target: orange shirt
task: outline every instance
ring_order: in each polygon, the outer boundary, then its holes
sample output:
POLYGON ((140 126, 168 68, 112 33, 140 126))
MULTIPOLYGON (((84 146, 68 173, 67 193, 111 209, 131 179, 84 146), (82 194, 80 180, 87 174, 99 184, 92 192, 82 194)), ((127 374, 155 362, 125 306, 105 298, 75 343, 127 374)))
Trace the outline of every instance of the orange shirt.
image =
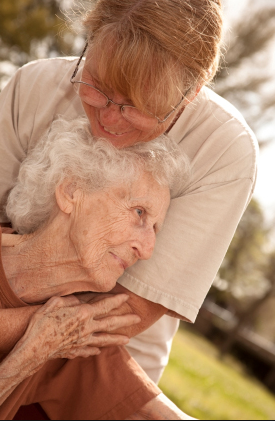
MULTIPOLYGON (((86 359, 78 358, 74 360, 56 359, 45 364, 41 370, 21 383, 0 407, 0 420, 13 419, 20 406, 39 403, 50 419, 66 419, 70 420, 83 419, 100 419, 113 420, 126 419, 151 400, 162 393, 130 356, 123 346, 103 349, 101 355, 97 357, 91 357, 86 359)), ((1 241, 2 233, 8 230, 0 227, 0 310, 23 307, 28 306, 14 294, 8 283, 2 263, 1 252, 1 241)), ((0 363, 7 356, 0 353, 0 363)), ((1 336, 1 328, 5 328, 0 326, 0 338, 1 336)))
POLYGON ((8 282, 6 278, 2 262, 2 255, 1 251, 2 247, 2 233, 9 233, 13 232, 11 229, 7 228, 2 228, 0 225, 0 308, 4 309, 7 308, 14 308, 25 307, 28 305, 27 304, 20 300, 14 293, 10 287, 8 282))

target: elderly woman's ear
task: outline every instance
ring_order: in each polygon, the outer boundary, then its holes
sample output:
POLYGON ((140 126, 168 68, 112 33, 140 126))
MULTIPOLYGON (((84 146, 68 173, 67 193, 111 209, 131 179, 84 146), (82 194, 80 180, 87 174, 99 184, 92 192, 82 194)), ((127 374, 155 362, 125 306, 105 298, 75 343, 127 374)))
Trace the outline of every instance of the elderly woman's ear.
POLYGON ((79 200, 82 195, 83 198, 83 191, 76 187, 76 184, 70 181, 70 180, 66 180, 56 188, 55 193, 56 201, 59 208, 63 213, 67 214, 71 214, 76 204, 79 200))

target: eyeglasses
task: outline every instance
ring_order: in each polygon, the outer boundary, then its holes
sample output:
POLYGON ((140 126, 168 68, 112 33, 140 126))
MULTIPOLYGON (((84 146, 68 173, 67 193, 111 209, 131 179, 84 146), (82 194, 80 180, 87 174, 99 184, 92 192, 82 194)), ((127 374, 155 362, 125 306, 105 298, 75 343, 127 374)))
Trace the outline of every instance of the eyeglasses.
POLYGON ((149 112, 148 113, 144 113, 135 107, 130 105, 119 104, 115 102, 111 99, 104 93, 94 86, 90 84, 86 83, 82 81, 74 80, 78 72, 80 64, 83 58, 88 47, 88 43, 87 43, 75 69, 70 81, 73 85, 77 93, 85 103, 96 108, 105 108, 111 103, 120 107, 120 110, 123 117, 136 128, 144 130, 153 130, 159 124, 165 123, 174 112, 178 109, 185 99, 187 95, 191 89, 189 89, 181 99, 179 103, 174 107, 172 111, 167 114, 163 120, 149 112))

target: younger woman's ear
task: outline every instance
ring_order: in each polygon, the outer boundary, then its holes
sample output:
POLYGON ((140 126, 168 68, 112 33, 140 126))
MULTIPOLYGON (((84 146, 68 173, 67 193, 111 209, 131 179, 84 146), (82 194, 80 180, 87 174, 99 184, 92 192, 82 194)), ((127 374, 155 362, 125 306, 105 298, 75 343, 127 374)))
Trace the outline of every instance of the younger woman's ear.
POLYGON ((74 208, 75 204, 75 199, 74 194, 76 190, 75 186, 70 182, 64 181, 63 183, 56 188, 55 195, 57 204, 60 210, 66 214, 71 214, 74 208))

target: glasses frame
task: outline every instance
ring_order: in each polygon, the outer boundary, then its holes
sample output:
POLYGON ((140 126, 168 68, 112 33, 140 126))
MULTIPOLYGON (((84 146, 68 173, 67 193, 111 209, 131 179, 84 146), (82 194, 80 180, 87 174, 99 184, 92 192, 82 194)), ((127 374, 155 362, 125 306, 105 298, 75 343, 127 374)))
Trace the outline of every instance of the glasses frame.
MULTIPOLYGON (((84 56, 88 48, 88 42, 87 42, 83 51, 78 61, 75 69, 70 80, 70 81, 73 85, 76 84, 82 84, 90 87, 94 89, 101 94, 106 98, 106 105, 102 107, 95 107, 98 108, 105 108, 111 103, 120 107, 120 110, 123 117, 128 121, 126 117, 124 116, 123 111, 126 108, 132 108, 138 110, 136 107, 129 105, 119 104, 115 102, 111 99, 103 92, 94 86, 90 84, 86 83, 82 81, 74 81, 74 79, 78 73, 79 67, 84 56)), ((182 97, 180 101, 171 112, 168 113, 162 121, 159 117, 149 112, 147 113, 151 115, 152 115, 153 118, 157 120, 158 124, 162 124, 166 122, 177 110, 186 98, 191 89, 190 87, 182 97)))

